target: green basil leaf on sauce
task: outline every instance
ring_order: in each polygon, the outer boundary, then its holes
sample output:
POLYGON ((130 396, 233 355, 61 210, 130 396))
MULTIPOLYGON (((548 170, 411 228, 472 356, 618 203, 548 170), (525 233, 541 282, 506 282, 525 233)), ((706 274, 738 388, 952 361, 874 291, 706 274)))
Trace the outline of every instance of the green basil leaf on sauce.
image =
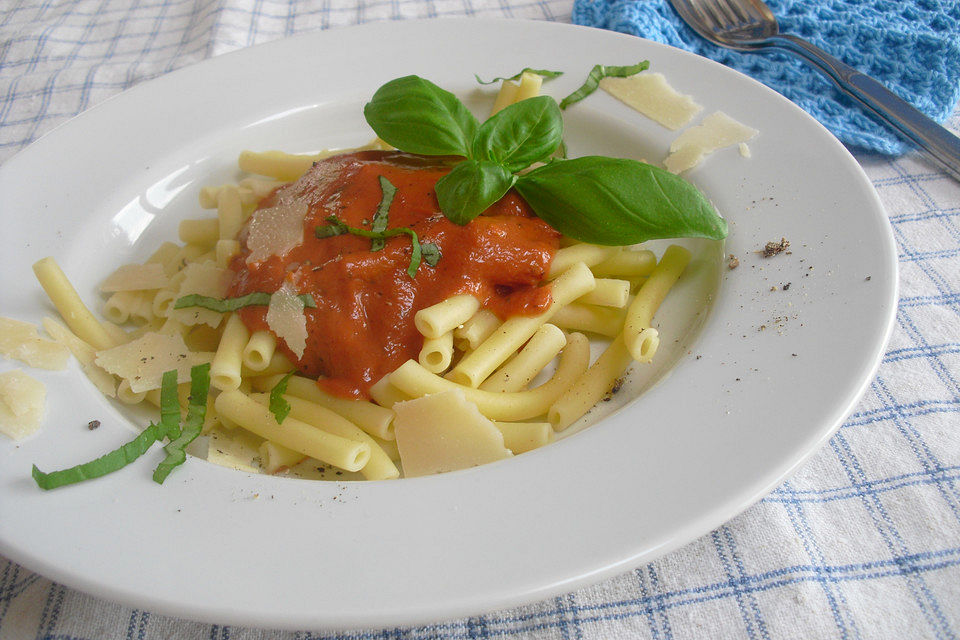
POLYGON ((289 380, 292 376, 294 372, 290 372, 281 378, 271 390, 269 398, 269 410, 274 416, 277 423, 281 424, 291 411, 291 405, 283 396, 286 392, 289 380))
POLYGON ((473 140, 471 157, 476 160, 485 160, 500 164, 510 172, 516 172, 548 157, 562 144, 563 126, 561 113, 554 99, 549 96, 537 96, 513 104, 501 110, 482 124, 473 140))
MULTIPOLYGON (((172 307, 177 309, 197 306, 221 313, 231 312, 247 306, 265 306, 269 305, 271 294, 263 292, 255 292, 239 297, 222 299, 196 294, 191 294, 178 298, 172 307)), ((311 294, 302 294, 297 297, 303 302, 306 308, 316 308, 316 303, 311 294)))
MULTIPOLYGON (((386 230, 388 223, 389 210, 395 196, 397 189, 387 178, 382 176, 378 176, 382 194, 381 200, 372 220, 371 229, 374 232, 382 232, 386 230)), ((375 238, 371 240, 371 251, 374 252, 381 250, 385 244, 384 238, 375 238)))
POLYGON ((691 184, 666 170, 632 160, 592 156, 566 160, 557 160, 521 176, 514 186, 540 217, 564 234, 585 242, 604 245, 627 245, 662 238, 695 237, 721 239, 727 236, 727 225, 703 195, 691 184))
POLYGON ((423 262, 432 267, 435 267, 439 262, 442 256, 439 246, 434 243, 428 242, 421 242, 421 251, 423 262))
POLYGON ((518 178, 503 166, 495 162, 483 160, 479 161, 468 160, 459 164, 448 174, 436 182, 436 193, 441 210, 448 219, 459 225, 464 225, 495 203, 513 186, 518 178))
POLYGON ((590 95, 599 87, 600 80, 606 77, 629 77, 647 69, 649 66, 649 61, 643 61, 634 65, 624 66, 607 66, 598 64, 593 67, 583 85, 560 102, 560 109, 564 109, 590 95))
POLYGON ((329 225, 317 226, 315 230, 315 236, 321 239, 346 234, 373 239, 384 239, 401 235, 407 235, 411 237, 412 249, 410 261, 407 272, 410 277, 414 278, 421 262, 422 251, 417 233, 411 229, 404 227, 397 227, 380 232, 375 232, 368 230, 349 226, 342 222, 334 214, 325 218, 329 225))
POLYGON ((368 123, 382 140, 404 151, 428 155, 451 155, 468 156, 471 141, 478 127, 478 121, 453 94, 418 76, 412 75, 395 79, 381 86, 364 108, 364 115, 368 123))
POLYGON ((478 74, 474 74, 478 84, 487 85, 502 81, 514 81, 520 79, 524 73, 531 73, 540 76, 545 79, 551 79, 563 75, 563 71, 555 71, 544 69, 535 69, 527 67, 514 75, 509 77, 497 77, 487 81, 482 80, 478 74))
POLYGON ((171 436, 171 441, 164 448, 166 455, 163 461, 158 465, 153 474, 153 480, 161 485, 172 470, 185 462, 186 458, 185 448, 201 434, 207 410, 207 399, 210 383, 209 371, 211 365, 207 363, 191 367, 191 386, 187 413, 182 432, 175 438, 171 436))

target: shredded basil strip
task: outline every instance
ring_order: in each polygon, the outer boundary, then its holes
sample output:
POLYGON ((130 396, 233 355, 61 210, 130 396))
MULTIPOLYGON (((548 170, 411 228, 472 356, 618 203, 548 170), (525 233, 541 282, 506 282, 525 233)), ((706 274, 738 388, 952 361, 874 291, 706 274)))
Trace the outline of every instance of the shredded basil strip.
POLYGON ((171 440, 180 436, 180 408, 178 392, 178 374, 176 370, 170 370, 163 373, 161 385, 161 402, 160 404, 161 416, 160 424, 165 427, 167 431, 167 435, 171 440))
POLYGON ((478 74, 474 74, 478 84, 487 85, 502 81, 514 81, 520 78, 525 73, 529 72, 542 77, 545 79, 551 79, 563 75, 563 71, 555 71, 544 69, 535 69, 527 67, 511 77, 497 77, 487 81, 482 80, 478 74))
POLYGON ((606 77, 629 77, 647 69, 649 66, 649 61, 643 61, 634 65, 626 66, 607 66, 598 64, 593 67, 583 85, 560 102, 560 108, 563 109, 579 101, 593 93, 598 88, 600 80, 606 77))
MULTIPOLYGON (((200 307, 221 313, 231 312, 247 306, 265 306, 269 305, 271 294, 263 292, 253 292, 240 297, 220 299, 196 294, 191 294, 178 298, 175 302, 173 308, 178 309, 190 307, 200 307)), ((304 304, 305 308, 316 308, 316 302, 310 293, 297 296, 304 304)))
POLYGON ((123 445, 117 449, 94 460, 65 469, 47 473, 40 471, 35 464, 32 469, 32 476, 39 487, 45 491, 91 479, 100 477, 123 468, 141 456, 156 442, 162 439, 167 433, 165 425, 151 423, 145 430, 130 442, 123 445))
POLYGON ((283 396, 286 392, 289 380, 292 376, 294 372, 290 372, 281 378, 271 390, 269 398, 269 410, 274 416, 278 424, 281 424, 291 411, 291 407, 289 403, 283 396))
MULTIPOLYGON (((182 433, 175 437, 170 435, 171 440, 164 448, 166 455, 165 459, 159 463, 153 474, 153 480, 161 485, 172 470, 185 462, 186 458, 185 448, 200 435, 205 420, 210 382, 209 372, 211 364, 208 363, 191 367, 191 387, 186 418, 183 425, 182 433)), ((176 411, 179 420, 179 404, 176 411)))
MULTIPOLYGON (((381 175, 379 179, 382 193, 382 197, 372 221, 371 230, 379 233, 387 230, 389 211, 397 189, 387 178, 381 175)), ((371 240, 371 251, 375 252, 381 250, 385 244, 384 238, 375 238, 371 240)))
MULTIPOLYGON (((404 227, 398 227, 379 232, 375 232, 364 229, 348 226, 333 214, 325 218, 329 225, 315 227, 315 236, 320 239, 348 234, 366 238, 379 238, 384 239, 405 234, 411 236, 412 250, 411 257, 407 273, 409 277, 414 278, 422 260, 422 248, 417 233, 411 229, 404 227)), ((432 264, 428 261, 429 266, 435 266, 436 262, 432 264)), ((436 254, 439 260, 439 249, 436 254)))

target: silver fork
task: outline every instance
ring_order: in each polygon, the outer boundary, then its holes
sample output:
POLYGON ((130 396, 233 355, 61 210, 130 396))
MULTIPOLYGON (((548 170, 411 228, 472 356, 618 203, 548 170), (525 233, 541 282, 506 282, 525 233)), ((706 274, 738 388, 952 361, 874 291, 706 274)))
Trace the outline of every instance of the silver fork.
POLYGON ((956 179, 960 179, 960 139, 925 115, 872 78, 843 63, 812 44, 796 36, 780 33, 777 20, 767 5, 761 0, 669 0, 680 17, 701 36, 716 44, 738 50, 749 51, 779 48, 798 55, 827 76, 843 91, 855 99, 891 126, 902 136, 927 152, 944 166, 956 179))

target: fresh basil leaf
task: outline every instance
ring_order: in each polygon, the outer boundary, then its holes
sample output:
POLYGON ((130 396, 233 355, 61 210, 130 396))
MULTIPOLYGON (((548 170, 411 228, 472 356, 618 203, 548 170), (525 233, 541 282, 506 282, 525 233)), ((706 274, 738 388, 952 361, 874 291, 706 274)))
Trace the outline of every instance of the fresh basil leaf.
MULTIPOLYGON (((382 232, 387 229, 388 222, 389 210, 397 190, 395 186, 385 177, 381 175, 379 179, 382 195, 381 200, 375 213, 372 221, 371 228, 372 232, 382 232)), ((371 251, 374 252, 381 250, 385 244, 384 238, 375 238, 371 240, 371 251)))
POLYGON ((293 375, 294 372, 289 372, 278 381, 271 390, 269 398, 269 410, 274 416, 277 423, 281 424, 291 411, 291 407, 289 403, 283 396, 286 392, 289 380, 293 375))
POLYGON ((581 100, 596 91, 599 85, 600 80, 606 77, 629 77, 647 69, 649 66, 649 61, 643 61, 634 65, 626 66, 607 66, 598 64, 593 67, 583 85, 560 102, 560 109, 565 109, 572 104, 581 100))
POLYGON ((510 105, 492 116, 481 125, 473 141, 471 157, 476 160, 485 160, 501 164, 510 172, 518 171, 547 158, 562 144, 563 126, 561 113, 554 99, 549 96, 537 96, 510 105))
POLYGON ((161 416, 160 424, 167 429, 167 437, 171 440, 176 439, 180 434, 180 403, 178 393, 178 372, 175 370, 170 370, 163 373, 161 383, 161 402, 160 404, 161 416))
POLYGON ((663 169, 632 160, 592 156, 567 160, 557 160, 521 176, 515 187, 537 214, 549 224, 566 235, 585 242, 604 245, 627 245, 660 238, 697 237, 721 239, 727 236, 726 223, 702 194, 689 182, 663 169))
POLYGON ((153 475, 153 480, 161 485, 172 470, 185 462, 186 458, 185 448, 201 434, 207 408, 207 399, 210 383, 209 371, 211 365, 207 363, 191 367, 191 387, 186 418, 184 422, 182 433, 166 445, 164 449, 166 456, 156 468, 153 475))
MULTIPOLYGON (((221 313, 230 312, 248 306, 265 306, 269 305, 271 294, 263 292, 255 292, 239 297, 222 299, 196 294, 191 294, 178 298, 172 306, 177 309, 197 306, 221 313)), ((316 308, 316 303, 311 294, 302 294, 297 297, 303 302, 306 308, 316 308)))
POLYGON ((437 265, 442 256, 440 249, 436 244, 429 242, 423 242, 421 245, 422 260, 429 266, 434 267, 437 265))
POLYGON ((486 85, 502 81, 513 81, 517 80, 525 73, 532 73, 540 76, 546 79, 551 79, 563 75, 563 71, 555 71, 544 69, 535 69, 527 67, 511 77, 497 77, 487 81, 482 80, 477 73, 475 77, 479 84, 486 85))
POLYGON ((356 236, 373 239, 384 239, 405 234, 411 236, 412 250, 411 257, 407 272, 411 279, 415 276, 421 262, 421 247, 417 233, 411 229, 404 227, 398 227, 379 232, 347 226, 334 215, 326 216, 327 226, 319 226, 315 228, 315 234, 317 238, 325 238, 349 233, 356 236))
POLYGON ((465 225, 501 198, 513 185, 518 178, 500 164, 485 160, 467 160, 455 166, 453 170, 436 182, 436 193, 441 210, 448 219, 459 225, 465 225))
POLYGON ((466 156, 478 126, 477 120, 453 94, 418 76, 412 75, 395 79, 381 86, 363 109, 366 121, 381 139, 403 151, 428 155, 453 155, 466 156))

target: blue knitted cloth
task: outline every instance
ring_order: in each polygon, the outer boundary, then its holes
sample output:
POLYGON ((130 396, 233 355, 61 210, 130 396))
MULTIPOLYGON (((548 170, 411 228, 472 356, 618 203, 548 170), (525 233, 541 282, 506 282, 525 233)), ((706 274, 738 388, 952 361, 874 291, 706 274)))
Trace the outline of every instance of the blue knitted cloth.
MULTIPOLYGON (((782 31, 802 37, 879 81, 940 123, 952 113, 960 97, 960 2, 953 0, 768 0, 782 31)), ((818 120, 846 144, 891 155, 901 154, 912 148, 818 72, 793 55, 782 53, 741 53, 711 45, 686 26, 665 0, 575 0, 573 23, 609 29, 672 45, 714 59, 757 79, 795 102, 818 120)))

